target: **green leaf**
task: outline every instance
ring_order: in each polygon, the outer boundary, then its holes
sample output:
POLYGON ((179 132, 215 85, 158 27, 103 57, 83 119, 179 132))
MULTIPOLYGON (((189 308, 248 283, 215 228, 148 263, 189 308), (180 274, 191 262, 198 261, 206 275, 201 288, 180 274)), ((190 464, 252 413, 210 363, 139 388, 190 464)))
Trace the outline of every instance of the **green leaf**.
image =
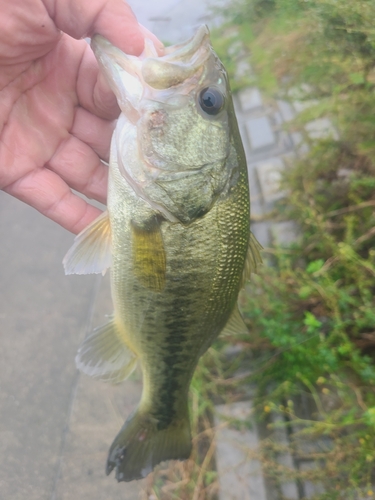
POLYGON ((312 295, 313 289, 311 286, 305 285, 307 286, 302 286, 299 291, 299 294, 298 294, 301 299, 306 299, 312 295))
POLYGON ((322 323, 310 312, 306 311, 305 314, 304 325, 306 325, 310 331, 310 329, 313 330, 318 329, 321 327, 322 323))
POLYGON ((375 427, 375 407, 371 407, 364 413, 364 417, 365 419, 367 424, 375 427))
POLYGON ((323 266, 325 261, 322 259, 317 259, 317 260, 310 262, 306 269, 306 272, 310 274, 312 274, 320 270, 323 266))
POLYGON ((365 79, 363 74, 359 72, 354 72, 356 73, 350 73, 349 76, 351 82, 358 85, 361 84, 365 83, 365 79))

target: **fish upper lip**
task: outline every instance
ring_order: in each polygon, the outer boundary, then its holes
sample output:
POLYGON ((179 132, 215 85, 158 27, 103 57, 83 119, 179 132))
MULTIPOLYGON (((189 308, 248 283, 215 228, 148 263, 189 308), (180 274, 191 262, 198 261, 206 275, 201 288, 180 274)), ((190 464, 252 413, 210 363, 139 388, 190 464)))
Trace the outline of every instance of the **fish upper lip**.
POLYGON ((196 53, 200 46, 208 42, 209 42, 209 28, 205 25, 201 25, 196 32, 190 39, 185 42, 165 48, 165 52, 163 58, 165 60, 175 60, 179 58, 190 58, 196 53))
POLYGON ((101 61, 105 69, 105 60, 109 60, 111 64, 117 66, 129 74, 138 78, 143 85, 146 84, 155 89, 165 89, 177 85, 182 84, 200 70, 209 57, 211 52, 208 26, 202 25, 191 39, 184 43, 167 47, 164 54, 159 56, 151 40, 147 40, 143 53, 138 57, 127 54, 113 45, 105 38, 98 34, 93 35, 91 42, 91 46, 98 60, 101 61))
MULTIPOLYGON (((154 58, 162 61, 172 62, 184 60, 186 62, 190 60, 203 45, 208 46, 210 45, 209 36, 209 28, 205 25, 201 25, 193 36, 185 42, 167 47, 165 47, 163 55, 158 56, 155 48, 155 53, 154 58)), ((104 37, 96 32, 91 39, 91 45, 94 51, 95 52, 103 50, 100 45, 104 46, 104 50, 111 53, 111 55, 115 60, 119 57, 124 56, 129 60, 143 60, 150 57, 150 55, 146 49, 145 45, 145 49, 140 56, 133 56, 127 54, 116 47, 104 37)), ((146 45, 151 45, 155 47, 152 41, 148 39, 146 45)))

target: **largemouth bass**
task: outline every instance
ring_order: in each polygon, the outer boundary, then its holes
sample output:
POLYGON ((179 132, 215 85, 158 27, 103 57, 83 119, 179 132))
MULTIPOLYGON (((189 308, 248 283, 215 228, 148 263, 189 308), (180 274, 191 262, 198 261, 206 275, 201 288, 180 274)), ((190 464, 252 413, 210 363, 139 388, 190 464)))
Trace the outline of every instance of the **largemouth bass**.
POLYGON ((108 323, 97 329, 85 340, 78 353, 76 363, 81 371, 99 379, 115 382, 123 381, 140 361, 143 375, 143 392, 138 408, 127 420, 111 446, 107 463, 107 475, 115 468, 117 481, 128 481, 145 477, 161 460, 189 458, 191 450, 191 436, 188 411, 188 390, 198 360, 221 332, 247 331, 237 307, 237 298, 240 289, 261 260, 259 252, 260 246, 250 232, 249 193, 246 161, 236 120, 226 71, 211 47, 208 29, 202 25, 191 40, 186 43, 166 48, 164 56, 159 56, 149 40, 141 57, 128 56, 97 34, 92 38, 92 49, 117 98, 121 111, 112 139, 109 171, 108 210, 76 237, 74 244, 64 259, 66 274, 101 273, 110 267, 114 314, 108 323))

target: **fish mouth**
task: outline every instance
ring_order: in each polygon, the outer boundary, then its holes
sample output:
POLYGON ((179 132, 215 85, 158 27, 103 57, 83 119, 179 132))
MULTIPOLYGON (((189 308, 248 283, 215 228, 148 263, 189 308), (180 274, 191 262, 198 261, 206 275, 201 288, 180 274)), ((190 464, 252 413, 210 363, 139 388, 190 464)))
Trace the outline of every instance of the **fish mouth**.
POLYGON ((230 144, 223 138, 220 145, 209 159, 205 149, 201 156, 196 152, 197 148, 192 144, 193 153, 182 159, 177 144, 181 143, 186 150, 190 144, 187 139, 186 125, 175 126, 175 122, 186 123, 179 117, 187 115, 191 123, 198 122, 197 129, 201 134, 199 144, 211 141, 200 132, 206 123, 211 123, 211 129, 217 131, 216 136, 227 136, 227 114, 223 113, 222 118, 217 123, 203 115, 199 102, 200 92, 211 84, 220 87, 225 97, 226 81, 225 71, 212 48, 208 28, 202 24, 191 39, 183 43, 166 48, 163 54, 159 55, 152 41, 146 38, 144 52, 138 57, 126 54, 100 35, 93 35, 91 45, 99 65, 115 95, 121 111, 113 137, 111 153, 120 174, 136 194, 171 222, 191 222, 198 210, 201 215, 208 210, 227 177, 226 158, 230 144), (185 207, 190 201, 195 211, 185 207), (202 194, 202 201, 198 200, 197 192, 202 194), (177 140, 180 134, 182 141, 177 140))
POLYGON ((107 39, 97 34, 92 37, 91 44, 92 49, 110 85, 116 96, 123 111, 129 111, 129 105, 134 109, 145 94, 158 94, 158 100, 163 100, 162 92, 156 92, 165 90, 168 95, 168 89, 184 86, 186 87, 182 93, 186 95, 196 83, 197 79, 203 73, 205 64, 212 53, 209 36, 209 31, 206 25, 201 25, 192 38, 183 43, 171 46, 166 48, 164 54, 159 56, 152 40, 146 39, 144 50, 139 57, 128 55, 110 43, 107 39), (189 84, 194 79, 194 83, 189 84))

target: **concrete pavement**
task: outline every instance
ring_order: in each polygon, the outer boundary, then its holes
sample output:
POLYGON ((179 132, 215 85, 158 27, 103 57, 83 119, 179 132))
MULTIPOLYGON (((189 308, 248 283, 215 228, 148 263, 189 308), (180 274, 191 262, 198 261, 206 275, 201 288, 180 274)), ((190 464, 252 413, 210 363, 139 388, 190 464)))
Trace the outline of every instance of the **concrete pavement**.
POLYGON ((7 500, 29 499, 34 500, 51 499, 65 429, 68 420, 72 389, 76 383, 77 375, 74 363, 74 355, 79 344, 83 339, 93 299, 93 287, 96 277, 90 276, 86 279, 77 276, 67 279, 64 275, 60 260, 72 239, 71 235, 27 206, 0 191, 0 265, 1 286, 0 319, 0 498, 7 500))
MULTIPOLYGON (((134 500, 138 497, 142 482, 116 484, 114 477, 106 478, 104 469, 108 448, 124 420, 139 400, 140 380, 137 374, 125 385, 113 387, 86 378, 76 371, 74 359, 78 347, 93 324, 100 325, 111 308, 108 281, 96 276, 64 276, 61 260, 73 241, 73 236, 29 207, 0 191, 0 280, 1 285, 0 316, 0 500, 107 500, 111 498, 134 500)), ((205 2, 194 0, 188 4, 178 0, 163 0, 156 3, 149 0, 133 0, 132 4, 137 15, 142 23, 156 32, 163 41, 178 42, 192 35, 195 25, 210 21, 205 2)))

